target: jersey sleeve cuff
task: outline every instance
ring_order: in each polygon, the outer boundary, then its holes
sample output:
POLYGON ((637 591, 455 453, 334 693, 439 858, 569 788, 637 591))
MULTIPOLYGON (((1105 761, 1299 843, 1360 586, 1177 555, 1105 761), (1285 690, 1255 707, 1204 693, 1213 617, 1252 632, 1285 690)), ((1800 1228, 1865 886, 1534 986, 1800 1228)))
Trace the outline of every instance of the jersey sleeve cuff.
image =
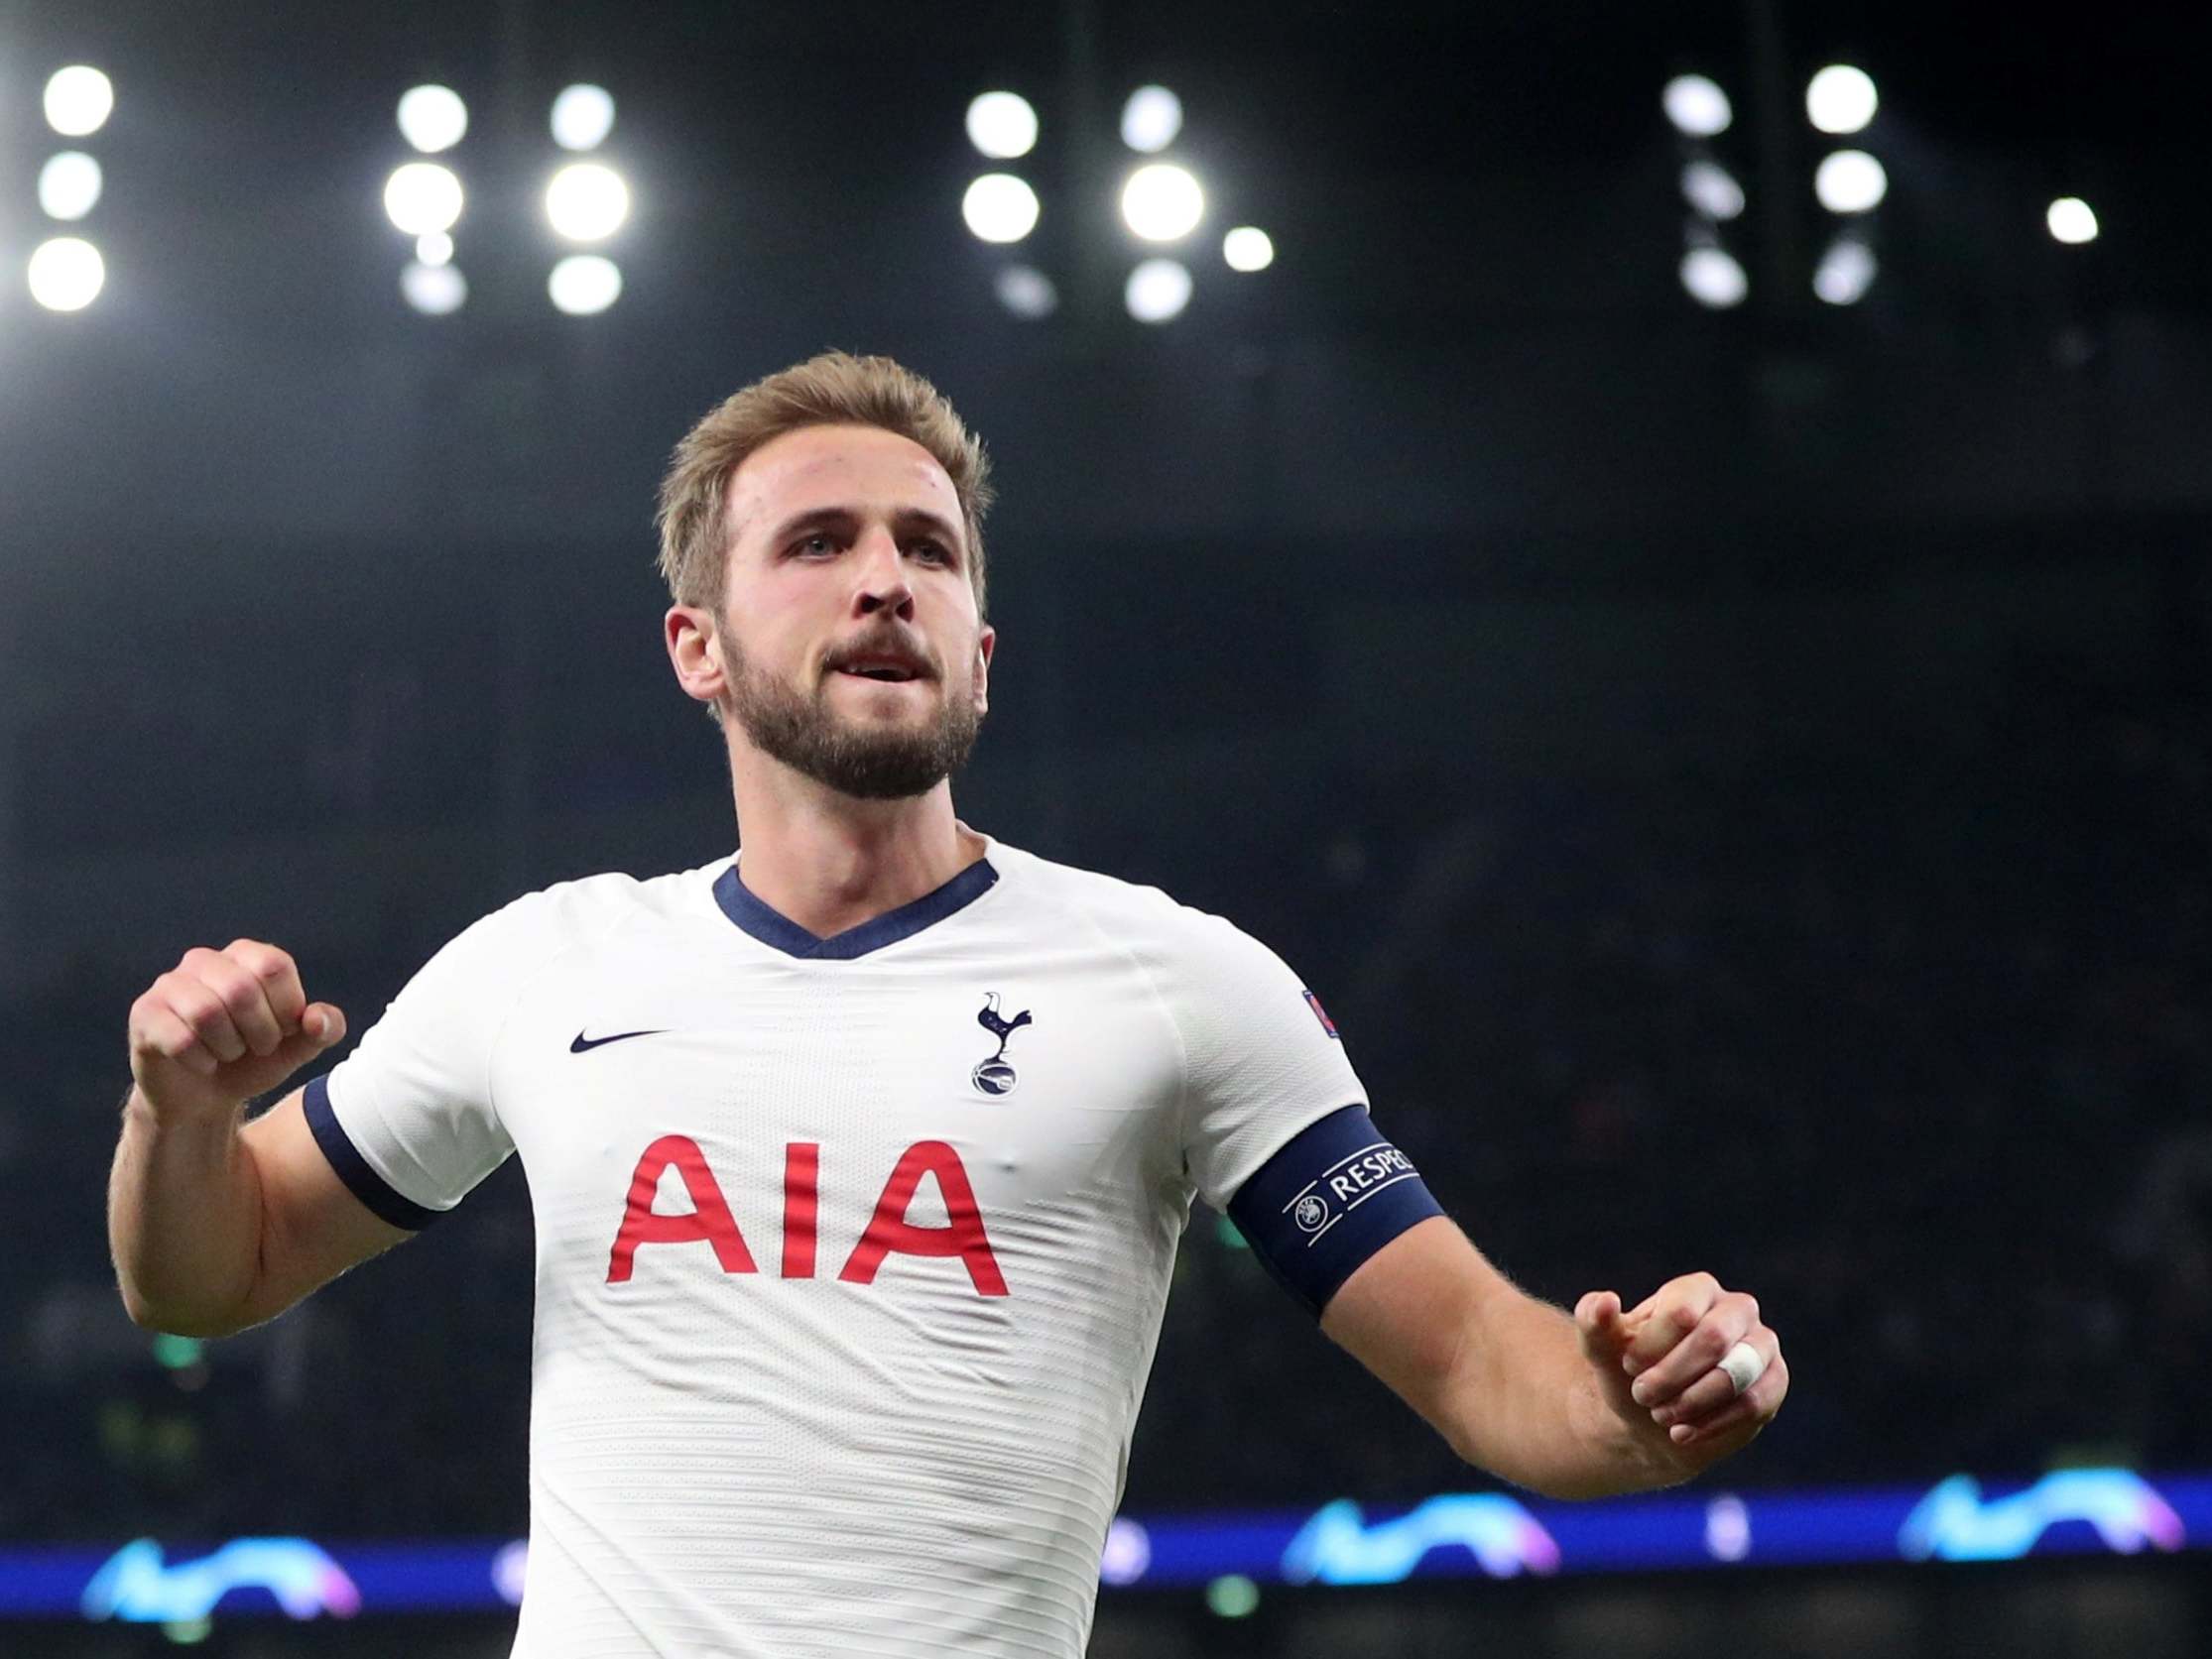
POLYGON ((310 1080, 304 1091, 304 1110, 311 1134, 341 1181, 370 1212, 395 1227, 420 1232, 442 1213, 415 1203, 394 1189, 367 1161, 338 1121, 329 1099, 326 1073, 310 1080))

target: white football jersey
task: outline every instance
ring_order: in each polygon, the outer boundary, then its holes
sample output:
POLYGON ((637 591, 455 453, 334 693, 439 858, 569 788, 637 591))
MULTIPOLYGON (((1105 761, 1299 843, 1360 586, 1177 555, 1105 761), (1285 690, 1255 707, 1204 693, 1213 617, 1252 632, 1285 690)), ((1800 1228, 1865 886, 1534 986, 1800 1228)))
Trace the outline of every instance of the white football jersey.
POLYGON ((525 1659, 1076 1656, 1086 1647, 1104 1536, 1117 1504, 1178 1242, 1194 1193, 1218 1208, 1296 1131, 1366 1095, 1324 1015, 1278 955, 1226 921, 1145 889, 989 842, 985 858, 930 894, 826 941, 803 932, 743 888, 733 859, 646 881, 606 874, 531 893, 464 930, 422 969, 343 1062, 308 1086, 308 1120, 339 1172, 380 1214, 420 1226, 519 1152, 537 1217, 530 1549, 515 1654, 525 1659))

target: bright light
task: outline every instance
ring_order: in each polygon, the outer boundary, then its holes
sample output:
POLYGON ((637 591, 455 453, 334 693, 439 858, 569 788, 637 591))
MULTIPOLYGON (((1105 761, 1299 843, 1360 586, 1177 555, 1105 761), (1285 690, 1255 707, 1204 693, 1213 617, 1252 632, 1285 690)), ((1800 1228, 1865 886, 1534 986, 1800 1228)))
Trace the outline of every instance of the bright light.
POLYGON ((1174 142, 1174 134, 1183 132, 1183 101, 1165 86, 1139 86, 1122 107, 1122 143, 1147 155, 1159 155, 1174 142))
POLYGON ((1027 265, 1014 265, 1001 270, 996 277, 994 285, 998 298, 1013 314, 1034 321, 1049 315, 1057 308, 1058 298, 1054 285, 1041 272, 1027 265))
POLYGON ((1806 111, 1811 124, 1820 132, 1836 135, 1854 134, 1866 128, 1877 112, 1879 101, 1875 84, 1863 70, 1852 66, 1837 64, 1822 68, 1811 78, 1806 91, 1806 111))
POLYGON ((450 230, 462 210, 462 192, 458 178, 442 165, 430 163, 409 163, 396 170, 388 181, 383 199, 388 215, 397 228, 413 237, 450 230))
POLYGON ((104 124, 113 110, 113 85, 102 71, 86 65, 69 65, 53 73, 43 93, 45 114, 54 131, 64 136, 81 137, 95 132, 104 124))
POLYGON ((1878 272, 1878 265, 1870 248, 1863 242, 1848 236, 1839 239, 1828 248, 1813 278, 1813 290, 1820 299, 1835 306, 1856 303, 1868 292, 1878 272))
POLYGON ((1028 235, 1039 220, 1040 204, 1034 189, 1020 178, 1004 174, 991 174, 978 177, 967 188, 962 201, 962 216, 973 234, 988 243, 1015 243, 1028 235))
POLYGON ((436 232, 418 237, 416 248, 418 261, 426 266, 440 267, 450 264, 454 251, 454 243, 450 235, 443 232, 436 232))
POLYGON ((971 101, 966 114, 966 131, 974 147, 987 158, 1007 160, 1027 155, 1037 143, 1039 128, 1037 113, 1029 101, 1010 91, 991 91, 979 95, 971 101))
POLYGON ((1887 176, 1879 161, 1863 151, 1845 150, 1830 154, 1820 163, 1815 179, 1816 195, 1823 206, 1839 215, 1870 211, 1883 200, 1887 190, 1887 176))
POLYGON ((1226 233, 1223 243, 1223 259, 1233 269, 1240 272, 1255 272, 1265 269, 1273 263, 1275 252, 1272 240, 1264 230, 1250 226, 1238 226, 1226 233))
POLYGON ((1126 146, 1141 153, 1154 154, 1164 150, 1178 134, 1182 126, 1183 112, 1179 99, 1170 89, 1155 84, 1148 84, 1135 90, 1126 102, 1121 117, 1121 135, 1126 146))
POLYGON ((1680 179, 1681 190, 1686 200, 1710 219, 1723 222, 1738 217, 1745 210, 1746 200, 1742 187, 1724 168, 1708 160, 1697 160, 1685 165, 1680 179))
POLYGON ((552 134, 557 146, 573 153, 592 150, 610 134, 615 118, 615 103, 610 93, 596 84, 578 83, 566 87, 554 98, 550 117, 552 134))
POLYGON ((548 215, 556 233, 572 241, 584 242, 600 240, 612 234, 626 219, 630 204, 628 188, 618 174, 602 164, 586 162, 562 167, 550 182, 545 198, 548 215))
POLYGON ((1128 179, 1121 197, 1122 214, 1130 229, 1144 239, 1163 242, 1177 240, 1191 231, 1203 216, 1203 194, 1196 180, 1185 169, 1172 164, 1153 164, 1137 169, 1128 179))
POLYGON ((28 266, 28 285, 35 300, 50 311, 77 311, 90 304, 104 286, 104 264, 96 248, 79 238, 52 238, 34 251, 28 266))
POLYGON ((1192 280, 1186 268, 1176 261, 1166 259, 1151 259, 1141 263, 1132 271, 1125 287, 1125 302, 1130 315, 1140 321, 1156 324, 1171 320, 1185 308, 1192 294, 1192 280))
POLYGON ((555 265, 549 278, 549 295, 556 308, 570 315, 596 314, 610 307, 620 296, 622 285, 620 269, 611 261, 596 255, 577 255, 564 258, 555 265))
POLYGON ((1694 299, 1710 308, 1728 308, 1740 303, 1748 295, 1748 280, 1742 266, 1725 251, 1715 247, 1699 247, 1686 252, 1680 266, 1680 279, 1684 288, 1694 299))
POLYGON ((408 90, 399 101, 396 120, 405 140, 416 150, 427 155, 441 152, 458 143, 467 130, 468 115, 464 101, 453 90, 438 84, 422 84, 408 90))
POLYGON ((42 170, 38 183, 38 196, 42 208, 52 219, 71 221, 83 218, 98 201, 102 185, 101 171, 95 159, 82 152, 61 152, 49 159, 42 170))
POLYGON ((467 298, 467 285, 462 273, 449 263, 434 264, 417 261, 408 263, 401 275, 402 293, 408 303, 418 312, 429 315, 446 315, 460 308, 467 298))
POLYGON ((2046 222, 2051 235, 2061 243, 2072 245, 2087 244, 2099 235, 2099 224, 2093 211, 2085 201, 2075 196, 2055 199, 2046 210, 2046 222))
POLYGON ((1662 93, 1662 105, 1669 121, 1683 134, 1694 137, 1711 137, 1725 131, 1732 122, 1732 111, 1728 97, 1718 84, 1702 74, 1684 74, 1667 81, 1662 93))

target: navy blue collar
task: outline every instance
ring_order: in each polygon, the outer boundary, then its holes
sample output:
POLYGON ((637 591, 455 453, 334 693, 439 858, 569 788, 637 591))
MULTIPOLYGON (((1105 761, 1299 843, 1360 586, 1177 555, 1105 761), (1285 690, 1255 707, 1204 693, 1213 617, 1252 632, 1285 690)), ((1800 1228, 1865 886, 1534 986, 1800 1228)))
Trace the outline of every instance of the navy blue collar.
POLYGON ((735 861, 716 881, 712 891, 723 912, 742 930, 771 947, 799 958, 849 960, 909 937, 964 908, 995 885, 1000 876, 985 856, 925 895, 828 938, 818 937, 776 911, 741 883, 735 861))

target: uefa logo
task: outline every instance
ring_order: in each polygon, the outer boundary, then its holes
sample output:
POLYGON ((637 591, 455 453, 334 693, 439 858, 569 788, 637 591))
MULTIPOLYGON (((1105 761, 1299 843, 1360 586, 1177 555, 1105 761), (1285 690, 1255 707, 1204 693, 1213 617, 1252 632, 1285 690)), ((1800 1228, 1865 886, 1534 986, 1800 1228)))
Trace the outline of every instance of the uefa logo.
POLYGON ((1292 1210, 1292 1220, 1301 1231, 1308 1234, 1317 1233, 1327 1221, 1329 1213, 1326 1201, 1317 1194, 1309 1193, 1298 1200, 1292 1210))

